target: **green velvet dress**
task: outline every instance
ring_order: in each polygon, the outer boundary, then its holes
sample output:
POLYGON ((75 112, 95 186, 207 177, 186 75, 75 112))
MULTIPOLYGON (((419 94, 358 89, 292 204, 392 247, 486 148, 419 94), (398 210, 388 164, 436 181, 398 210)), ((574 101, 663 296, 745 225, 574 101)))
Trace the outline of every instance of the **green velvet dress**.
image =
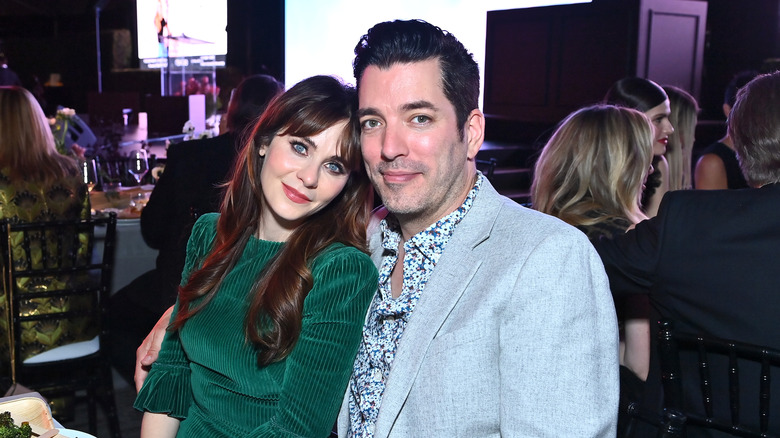
MULTIPOLYGON (((244 320, 248 307, 248 293, 254 280, 283 244, 251 238, 235 268, 227 275, 220 289, 207 306, 188 321, 180 331, 167 333, 158 359, 154 364, 135 402, 136 409, 168 414, 182 420, 177 437, 327 437, 335 422, 346 388, 360 340, 365 314, 377 287, 377 271, 369 257, 357 249, 339 244, 331 245, 310 263, 314 285, 304 302, 301 334, 292 352, 283 360, 264 367, 257 366, 257 349, 245 340, 244 320)), ((216 232, 217 214, 205 214, 195 224, 187 249, 187 258, 183 278, 187 277, 209 251, 216 232)))

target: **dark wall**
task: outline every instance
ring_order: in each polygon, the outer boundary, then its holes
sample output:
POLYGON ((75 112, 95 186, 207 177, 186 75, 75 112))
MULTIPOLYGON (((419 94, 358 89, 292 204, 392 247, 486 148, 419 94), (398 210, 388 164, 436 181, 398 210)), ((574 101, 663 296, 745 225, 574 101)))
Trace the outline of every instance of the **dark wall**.
POLYGON ((707 4, 699 2, 672 0, 594 0, 590 3, 495 11, 488 12, 487 18, 484 109, 487 117, 511 119, 521 123, 543 123, 554 124, 576 109, 599 102, 612 84, 619 79, 628 76, 646 77, 659 83, 681 86, 696 96, 700 90, 707 4))
MULTIPOLYGON (((780 67, 780 0, 708 0, 705 14, 698 1, 682 0, 595 0, 587 4, 556 6, 488 12, 484 109, 489 119, 489 135, 495 139, 526 141, 521 135, 535 139, 539 132, 548 132, 549 128, 574 109, 598 101, 613 82, 623 76, 635 75, 649 78, 661 83, 681 86, 694 94, 701 108, 700 120, 723 121, 721 107, 724 87, 735 73, 747 69, 769 71, 780 67)), ((722 130, 722 123, 713 125, 722 130)))
POLYGON ((700 105, 703 109, 702 118, 715 119, 724 119, 721 109, 724 88, 735 73, 749 69, 760 70, 766 58, 780 58, 780 0, 753 0, 745 1, 723 0, 708 0, 707 39, 704 56, 704 67, 700 105))

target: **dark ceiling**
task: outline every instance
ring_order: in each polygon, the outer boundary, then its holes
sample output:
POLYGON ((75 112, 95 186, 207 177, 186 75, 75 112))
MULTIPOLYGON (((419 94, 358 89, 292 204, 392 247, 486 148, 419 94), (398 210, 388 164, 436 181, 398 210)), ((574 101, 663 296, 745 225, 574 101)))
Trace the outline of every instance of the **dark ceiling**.
POLYGON ((100 6, 100 20, 102 29, 121 28, 133 28, 135 17, 135 0, 0 0, 0 46, 4 39, 25 38, 56 38, 61 35, 68 34, 82 33, 90 31, 94 32, 95 26, 96 6, 100 6))
POLYGON ((133 0, 26 0, 0 0, 0 17, 21 17, 36 16, 51 17, 75 15, 93 14, 95 6, 99 5, 104 10, 109 10, 118 7, 123 3, 133 3, 133 0))

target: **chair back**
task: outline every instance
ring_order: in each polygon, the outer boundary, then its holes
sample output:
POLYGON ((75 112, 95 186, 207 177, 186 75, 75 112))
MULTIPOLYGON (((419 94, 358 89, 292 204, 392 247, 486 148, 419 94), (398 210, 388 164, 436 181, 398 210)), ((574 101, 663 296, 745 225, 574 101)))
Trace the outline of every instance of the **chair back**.
MULTIPOLYGON (((684 436, 684 425, 689 424, 720 431, 743 437, 779 437, 775 431, 770 433, 771 369, 780 366, 780 350, 736 341, 696 334, 675 332, 673 320, 664 319, 659 321, 658 352, 664 396, 664 422, 674 433, 663 436, 684 436), (680 353, 684 351, 691 351, 696 356, 703 414, 694 411, 686 407, 683 380, 694 376, 682 375, 680 353), (758 396, 758 412, 741 412, 741 385, 754 385, 758 396), (714 357, 725 357, 728 363, 725 379, 720 379, 727 382, 727 388, 714 388, 712 372, 714 357), (728 399, 729 418, 720 418, 715 411, 715 401, 728 399), (750 365, 760 370, 758 380, 746 381, 742 371, 750 365), (756 416, 758 427, 746 426, 741 419, 756 416), (721 397, 714 393, 713 389, 728 392, 721 397)), ((778 431, 778 421, 775 417, 772 430, 778 431)), ((776 405, 774 409, 775 414, 780 413, 776 405)))
POLYGON ((64 141, 64 145, 69 151, 74 143, 85 148, 91 148, 97 145, 97 138, 92 130, 82 118, 75 114, 69 118, 71 119, 67 129, 66 134, 63 139, 64 141))
MULTIPOLYGON (((78 358, 81 353, 74 346, 97 336, 100 351, 107 352, 109 347, 107 331, 107 313, 116 235, 116 215, 112 214, 105 218, 98 219, 25 223, 11 223, 7 220, 0 222, 0 250, 3 262, 3 283, 5 303, 5 319, 7 323, 11 374, 13 382, 24 381, 25 368, 47 362, 46 357, 56 360, 78 358), (101 234, 106 233, 104 238, 96 238, 96 230, 101 234), (102 251, 96 251, 96 245, 103 245, 102 251), (99 260, 93 260, 95 254, 102 254, 99 260), (53 350, 58 350, 59 354, 52 354, 53 350)), ((86 356, 97 352, 91 351, 86 356)))
POLYGON ((488 180, 492 180, 497 163, 497 158, 490 158, 486 160, 478 159, 475 160, 477 167, 485 176, 488 180))

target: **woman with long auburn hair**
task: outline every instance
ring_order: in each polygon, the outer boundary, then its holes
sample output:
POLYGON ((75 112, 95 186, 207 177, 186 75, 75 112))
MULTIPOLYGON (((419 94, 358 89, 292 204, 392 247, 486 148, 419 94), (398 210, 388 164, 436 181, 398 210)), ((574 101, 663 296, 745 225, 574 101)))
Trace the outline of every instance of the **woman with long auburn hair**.
POLYGON ((366 252, 366 232, 371 206, 371 188, 360 157, 359 130, 354 118, 357 101, 355 91, 332 77, 316 76, 298 83, 269 104, 236 162, 219 213, 207 214, 197 220, 189 241, 179 297, 158 359, 153 365, 135 402, 136 409, 145 410, 141 437, 327 436, 335 422, 360 340, 366 310, 377 286, 377 271, 366 252))

